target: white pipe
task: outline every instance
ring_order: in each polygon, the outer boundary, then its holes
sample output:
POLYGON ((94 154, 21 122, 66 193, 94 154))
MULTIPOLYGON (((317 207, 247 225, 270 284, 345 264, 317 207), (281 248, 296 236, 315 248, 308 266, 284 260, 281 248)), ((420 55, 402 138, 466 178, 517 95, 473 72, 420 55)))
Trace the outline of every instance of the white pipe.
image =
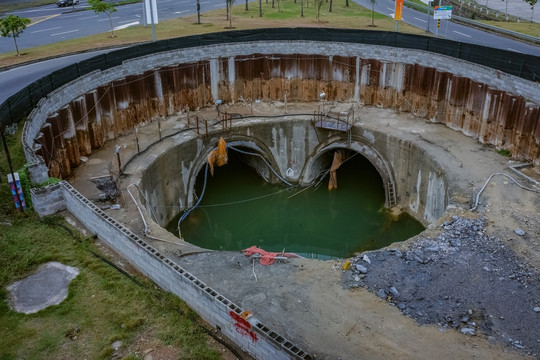
POLYGON ((126 189, 136 206, 138 210, 142 220, 144 224, 144 235, 149 238, 155 240, 166 242, 171 244, 180 245, 182 245, 168 240, 167 240, 155 237, 148 234, 148 227, 141 209, 138 203, 129 189, 131 186, 135 186, 140 190, 138 186, 136 184, 132 183, 126 189))
POLYGON ((475 204, 471 209, 471 211, 475 211, 477 209, 480 195, 484 191, 488 184, 495 175, 501 175, 506 177, 513 181, 513 182, 521 188, 530 191, 538 193, 540 193, 540 191, 535 189, 529 188, 526 187, 518 183, 515 179, 508 175, 503 173, 493 173, 488 179, 477 195, 476 198, 475 204))

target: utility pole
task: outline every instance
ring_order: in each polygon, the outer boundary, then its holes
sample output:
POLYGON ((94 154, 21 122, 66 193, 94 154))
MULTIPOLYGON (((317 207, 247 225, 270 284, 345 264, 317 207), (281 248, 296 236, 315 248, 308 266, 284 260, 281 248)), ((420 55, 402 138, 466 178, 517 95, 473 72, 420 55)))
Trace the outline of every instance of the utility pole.
POLYGON ((430 22, 430 5, 431 1, 428 1, 427 8, 427 16, 428 14, 427 21, 427 27, 426 31, 429 32, 430 22))
POLYGON ((153 1, 151 0, 149 1, 150 9, 151 20, 152 36, 152 41, 154 42, 156 41, 155 32, 154 16, 153 1))

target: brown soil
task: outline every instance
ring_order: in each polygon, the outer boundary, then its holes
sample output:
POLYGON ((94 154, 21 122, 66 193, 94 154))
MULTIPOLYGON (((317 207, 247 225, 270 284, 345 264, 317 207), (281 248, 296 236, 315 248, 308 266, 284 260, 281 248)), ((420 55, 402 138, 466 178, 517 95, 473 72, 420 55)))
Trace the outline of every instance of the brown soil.
MULTIPOLYGON (((497 339, 489 339, 480 332, 475 336, 468 336, 451 329, 443 329, 436 325, 419 325, 414 319, 404 316, 397 308, 363 288, 352 290, 342 286, 343 261, 322 261, 306 259, 296 259, 270 266, 262 266, 239 253, 215 252, 179 257, 175 255, 196 249, 153 224, 151 228, 152 234, 177 243, 147 241, 213 288, 245 309, 250 309, 259 320, 317 358, 365 359, 472 359, 514 359, 527 358, 527 351, 513 348, 497 339)), ((487 219, 486 231, 499 239, 516 254, 523 266, 536 273, 540 267, 540 195, 520 188, 504 177, 494 177, 482 195, 477 213, 469 211, 477 192, 492 173, 504 171, 514 177, 507 169, 509 160, 496 153, 494 149, 438 124, 433 124, 406 114, 397 113, 393 110, 362 107, 360 123, 375 129, 384 128, 420 145, 436 156, 452 186, 452 207, 447 216, 429 227, 422 236, 436 235, 440 230, 439 225, 453 214, 472 218, 483 214, 487 219), (513 230, 520 228, 525 232, 525 236, 517 236, 513 230)), ((73 178, 69 180, 82 194, 96 201, 99 192, 89 178, 108 174, 115 163, 114 148, 116 144, 125 144, 124 161, 135 153, 133 134, 129 134, 92 155, 88 162, 76 170, 73 178)), ((125 172, 133 175, 123 177, 119 183, 124 192, 120 200, 122 210, 108 210, 111 215, 142 236, 142 225, 135 207, 124 189, 137 177, 138 167, 135 159, 125 172)), ((282 111, 283 103, 255 103, 253 110, 241 104, 228 109, 239 113, 282 111)), ((148 144, 156 140, 157 124, 151 123, 138 131, 141 143, 148 144)), ((186 126, 181 116, 160 122, 165 135, 186 126)), ((313 104, 289 104, 289 112, 312 110, 313 104)), ((216 119, 215 109, 204 109, 198 114, 208 119, 216 119)), ((418 241, 417 237, 393 246, 406 249, 418 241)), ((540 296, 538 288, 533 288, 538 300, 540 296)), ((347 107, 351 104, 335 105, 347 107)))

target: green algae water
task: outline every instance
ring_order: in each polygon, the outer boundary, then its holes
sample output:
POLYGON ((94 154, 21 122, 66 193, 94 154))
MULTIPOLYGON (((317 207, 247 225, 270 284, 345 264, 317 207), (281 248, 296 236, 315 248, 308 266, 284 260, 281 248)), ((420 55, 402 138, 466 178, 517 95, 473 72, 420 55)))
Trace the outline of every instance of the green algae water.
MULTIPOLYGON (((296 253, 306 257, 325 259, 349 257, 358 252, 380 248, 415 235, 424 229, 422 225, 407 214, 403 214, 398 221, 393 221, 384 208, 384 193, 382 181, 376 169, 361 155, 353 156, 337 170, 338 190, 328 191, 328 175, 317 187, 297 188, 268 184, 254 170, 243 162, 233 151, 229 151, 229 164, 216 169, 213 178, 209 172, 205 193, 200 204, 181 224, 181 233, 185 240, 200 247, 217 250, 242 250, 255 245, 267 251, 296 253)), ((201 171, 197 180, 197 194, 201 194, 205 171, 201 171)), ((170 231, 176 233, 179 216, 167 226, 170 231)))

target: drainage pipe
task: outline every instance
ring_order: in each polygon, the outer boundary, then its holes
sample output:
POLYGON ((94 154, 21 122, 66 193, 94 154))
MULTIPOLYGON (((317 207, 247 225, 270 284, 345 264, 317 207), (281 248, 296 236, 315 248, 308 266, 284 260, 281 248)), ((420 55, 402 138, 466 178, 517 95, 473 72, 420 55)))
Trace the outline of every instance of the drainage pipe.
POLYGON ((538 190, 526 187, 517 182, 515 179, 508 175, 503 173, 493 173, 488 179, 477 195, 476 197, 475 204, 471 209, 471 211, 475 211, 477 209, 479 201, 479 198, 482 192, 484 191, 488 184, 495 175, 499 175, 504 176, 508 178, 513 181, 516 185, 525 190, 531 191, 533 192, 540 193, 540 190, 538 190))
POLYGON ((208 163, 206 163, 205 170, 204 182, 202 191, 200 196, 195 205, 186 211, 184 213, 179 219, 177 226, 178 228, 178 235, 181 236, 180 228, 180 224, 200 203, 201 202, 204 195, 207 183, 207 179, 208 167, 209 167, 208 163))
POLYGON ((140 190, 136 184, 132 183, 126 189, 136 206, 138 210, 144 225, 144 235, 149 238, 155 240, 161 241, 173 244, 178 245, 177 243, 163 239, 152 236, 148 234, 148 227, 141 209, 138 203, 129 189, 131 186, 135 186, 140 190))

